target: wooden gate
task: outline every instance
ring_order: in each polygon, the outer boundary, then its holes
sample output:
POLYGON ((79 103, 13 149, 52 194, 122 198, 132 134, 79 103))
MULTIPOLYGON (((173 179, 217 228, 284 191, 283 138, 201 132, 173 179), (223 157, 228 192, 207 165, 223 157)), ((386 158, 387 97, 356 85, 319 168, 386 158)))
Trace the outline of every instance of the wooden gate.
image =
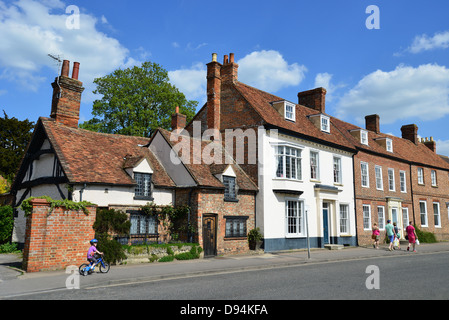
POLYGON ((212 214, 204 214, 203 217, 203 229, 202 227, 203 235, 203 243, 204 255, 205 257, 210 256, 215 256, 217 251, 216 248, 217 220, 217 216, 212 214))

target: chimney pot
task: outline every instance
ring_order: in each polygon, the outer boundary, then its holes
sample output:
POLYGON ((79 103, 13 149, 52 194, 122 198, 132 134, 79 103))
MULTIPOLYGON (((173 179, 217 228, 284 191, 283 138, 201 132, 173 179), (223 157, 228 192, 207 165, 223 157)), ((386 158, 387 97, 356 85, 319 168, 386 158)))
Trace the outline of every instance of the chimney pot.
POLYGON ((224 55, 223 64, 223 65, 227 65, 229 63, 228 56, 229 55, 224 55))
POLYGON ((69 77, 70 61, 66 60, 63 60, 63 62, 61 72, 61 76, 69 77))
POLYGON ((230 61, 230 63, 234 63, 234 53, 230 53, 229 63, 230 61))
POLYGON ((74 62, 74 64, 72 74, 72 79, 78 80, 79 72, 80 63, 78 62, 74 62))
POLYGON ((212 53, 212 60, 213 62, 217 62, 217 53, 212 53))
POLYGON ((179 111, 179 106, 176 106, 176 110, 175 114, 172 115, 172 120, 171 127, 172 125, 172 130, 184 129, 186 125, 186 115, 180 114, 179 111))

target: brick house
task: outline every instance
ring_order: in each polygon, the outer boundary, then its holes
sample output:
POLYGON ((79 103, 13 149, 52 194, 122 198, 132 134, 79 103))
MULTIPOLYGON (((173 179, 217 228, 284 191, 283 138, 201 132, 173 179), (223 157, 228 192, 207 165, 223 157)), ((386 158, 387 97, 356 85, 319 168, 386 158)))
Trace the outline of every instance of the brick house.
POLYGON ((249 250, 247 238, 247 232, 255 227, 255 199, 258 189, 254 183, 226 152, 221 144, 208 140, 178 134, 177 131, 169 132, 163 129, 159 129, 152 137, 149 148, 160 160, 166 171, 176 184, 175 195, 175 205, 188 205, 191 209, 190 222, 196 230, 195 239, 204 248, 205 256, 211 256, 229 253, 241 253, 249 250), (221 160, 207 165, 202 155, 212 144, 216 153, 221 153, 221 160), (173 151, 180 139, 185 139, 188 145, 187 150, 182 150, 183 157, 173 151), (176 157, 177 161, 173 161, 170 156, 176 157))
POLYGON ((404 238, 404 231, 411 220, 422 230, 433 232, 439 240, 449 239, 449 224, 447 210, 449 188, 448 169, 448 163, 435 153, 435 145, 434 140, 421 142, 418 138, 416 125, 406 125, 401 127, 402 137, 397 137, 380 132, 380 117, 374 114, 365 117, 366 125, 364 129, 336 119, 335 125, 355 147, 358 151, 354 156, 354 178, 356 206, 358 245, 368 245, 372 243, 371 237, 373 224, 377 223, 381 231, 381 238, 384 239, 387 220, 395 222, 401 231, 401 237, 404 238))
MULTIPOLYGON (((319 248, 328 243, 354 245, 371 243, 371 229, 374 222, 378 223, 383 230, 388 219, 396 222, 402 232, 410 220, 425 230, 435 233, 437 239, 449 239, 448 163, 441 156, 437 155, 434 141, 418 141, 416 124, 402 126, 402 138, 380 133, 379 115, 366 116, 366 128, 361 128, 332 117, 325 112, 325 89, 320 88, 298 93, 298 103, 294 103, 242 83, 238 81, 238 66, 232 53, 224 56, 223 63, 219 63, 215 53, 207 68, 207 102, 186 129, 192 135, 195 122, 200 122, 201 132, 212 129, 218 130, 225 141, 227 130, 240 130, 244 137, 244 155, 239 164, 258 186, 259 190, 256 200, 256 225, 263 230, 265 250, 270 251, 305 247, 305 217, 307 211, 311 245, 319 248), (251 132, 255 133, 256 139, 250 142, 251 132), (250 144, 255 144, 256 148, 249 150, 250 144)), ((239 159, 234 148, 233 159, 239 159)))
MULTIPOLYGON (((74 64, 72 77, 69 77, 69 62, 65 61, 60 75, 52 85, 53 91, 51 118, 40 117, 37 123, 33 135, 12 187, 16 207, 28 197, 49 196, 55 199, 67 199, 77 201, 89 201, 101 208, 112 208, 128 213, 131 223, 130 236, 119 240, 128 243, 138 241, 149 235, 157 238, 152 240, 166 241, 170 240, 154 217, 149 217, 142 214, 140 208, 150 202, 159 205, 189 205, 191 209, 190 216, 193 229, 197 231, 194 240, 204 246, 206 255, 244 252, 248 250, 247 231, 254 228, 255 196, 258 188, 232 160, 227 166, 183 163, 176 168, 167 156, 172 147, 169 137, 170 132, 160 129, 150 138, 98 133, 78 128, 81 94, 84 89, 78 79, 79 63, 74 64)), ((13 241, 21 244, 25 243, 26 219, 23 212, 19 209, 15 217, 13 241)), ((185 124, 185 117, 177 111, 173 116, 174 129, 185 124)), ((206 147, 207 141, 200 142, 206 147)))
POLYGON ((234 61, 234 54, 224 56, 223 64, 218 62, 214 53, 213 61, 207 64, 207 102, 185 129, 192 135, 198 122, 202 134, 208 130, 214 130, 219 132, 215 138, 221 138, 226 145, 232 145, 233 158, 239 161, 239 165, 257 185, 259 189, 256 200, 256 226, 262 230, 264 237, 264 250, 271 251, 305 248, 307 241, 307 227, 309 227, 310 242, 312 247, 323 247, 328 244, 356 245, 356 222, 354 212, 353 165, 352 158, 356 150, 333 124, 333 118, 325 112, 325 89, 320 88, 298 94, 298 105, 289 101, 249 86, 238 81, 238 66, 234 61), (243 150, 240 159, 238 152, 243 150), (238 147, 238 138, 242 138, 238 147))

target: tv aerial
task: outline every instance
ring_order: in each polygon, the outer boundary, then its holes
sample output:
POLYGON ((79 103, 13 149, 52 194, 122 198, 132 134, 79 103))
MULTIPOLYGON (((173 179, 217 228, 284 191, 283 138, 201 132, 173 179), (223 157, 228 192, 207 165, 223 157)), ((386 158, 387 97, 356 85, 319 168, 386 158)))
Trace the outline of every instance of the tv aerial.
POLYGON ((60 55, 58 55, 48 54, 49 57, 54 60, 57 66, 57 77, 56 82, 59 88, 59 92, 57 95, 59 99, 61 96, 61 88, 59 82, 59 77, 61 69, 62 62, 63 62, 60 55))

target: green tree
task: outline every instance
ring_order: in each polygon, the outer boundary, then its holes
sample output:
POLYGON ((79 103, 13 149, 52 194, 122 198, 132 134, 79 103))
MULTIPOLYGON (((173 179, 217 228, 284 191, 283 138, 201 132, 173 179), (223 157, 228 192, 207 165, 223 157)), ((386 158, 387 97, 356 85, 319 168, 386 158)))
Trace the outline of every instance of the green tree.
POLYGON ((8 180, 4 178, 0 175, 0 194, 6 193, 9 192, 10 188, 10 184, 8 180))
POLYGON ((94 118, 80 125, 81 128, 99 132, 148 137, 159 127, 171 129, 171 117, 178 105, 181 112, 186 115, 188 121, 193 118, 198 102, 189 100, 174 86, 169 83, 168 72, 159 65, 151 62, 144 62, 141 66, 115 70, 112 74, 93 80, 97 87, 93 93, 102 95, 101 100, 94 100, 92 114, 94 118))
POLYGON ((0 175, 2 176, 11 182, 13 179, 17 171, 26 148, 31 138, 33 127, 34 129, 34 123, 26 119, 26 120, 21 121, 15 118, 9 118, 4 110, 4 117, 0 117, 0 175))
POLYGON ((0 206, 0 245, 8 242, 12 234, 14 222, 13 213, 13 208, 10 206, 0 206))

